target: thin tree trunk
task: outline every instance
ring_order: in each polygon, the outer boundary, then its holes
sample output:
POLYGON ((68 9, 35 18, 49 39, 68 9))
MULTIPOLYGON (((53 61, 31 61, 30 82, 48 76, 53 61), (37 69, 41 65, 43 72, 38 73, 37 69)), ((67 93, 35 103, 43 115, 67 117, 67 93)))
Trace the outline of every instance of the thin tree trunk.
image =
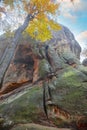
POLYGON ((1 62, 0 67, 0 89, 2 87, 3 79, 7 70, 9 66, 11 61, 14 54, 14 52, 19 42, 18 42, 20 38, 22 33, 26 28, 28 26, 29 22, 33 17, 30 16, 32 15, 27 15, 27 16, 23 24, 23 25, 20 26, 16 31, 14 35, 14 37, 12 41, 12 44, 9 44, 7 49, 6 50, 4 57, 1 58, 4 58, 0 60, 2 61, 3 59, 3 62, 1 62))

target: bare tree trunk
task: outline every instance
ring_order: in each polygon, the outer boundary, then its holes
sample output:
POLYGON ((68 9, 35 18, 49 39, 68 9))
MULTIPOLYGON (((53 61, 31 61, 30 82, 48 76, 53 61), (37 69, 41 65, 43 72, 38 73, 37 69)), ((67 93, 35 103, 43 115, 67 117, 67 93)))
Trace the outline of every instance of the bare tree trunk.
POLYGON ((1 61, 0 68, 0 89, 2 87, 3 79, 7 70, 9 66, 11 61, 14 54, 15 49, 16 49, 19 42, 18 42, 22 33, 26 28, 28 26, 29 22, 33 17, 30 16, 32 15, 27 15, 27 16, 23 24, 23 25, 20 26, 16 31, 14 35, 14 37, 12 41, 12 44, 8 45, 8 48, 7 48, 5 53, 3 54, 5 54, 3 58, 2 56, 3 59, 1 59, 2 63, 1 61))

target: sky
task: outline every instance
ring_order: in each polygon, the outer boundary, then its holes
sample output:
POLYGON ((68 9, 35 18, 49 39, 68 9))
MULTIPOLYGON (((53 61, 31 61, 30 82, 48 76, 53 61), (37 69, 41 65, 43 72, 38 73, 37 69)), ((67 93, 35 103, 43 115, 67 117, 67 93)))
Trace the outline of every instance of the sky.
MULTIPOLYGON (((61 2, 60 10, 60 14, 58 18, 57 19, 58 22, 66 26, 73 32, 76 39, 79 43, 81 45, 82 49, 87 48, 87 0, 74 0, 74 1, 73 5, 70 1, 71 0, 63 0, 63 2, 61 2)), ((58 0, 57 0, 58 2, 60 1, 58 0)))

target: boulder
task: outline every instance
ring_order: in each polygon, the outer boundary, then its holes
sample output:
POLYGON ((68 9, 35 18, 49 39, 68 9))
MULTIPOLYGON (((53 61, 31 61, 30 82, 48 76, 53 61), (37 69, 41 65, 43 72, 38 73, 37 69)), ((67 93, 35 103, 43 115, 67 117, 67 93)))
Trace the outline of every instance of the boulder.
MULTIPOLYGON (((87 74, 86 67, 80 64, 79 58, 80 56, 81 48, 68 28, 62 26, 62 30, 58 32, 53 32, 53 39, 43 44, 42 43, 38 43, 32 39, 28 36, 22 36, 20 39, 19 44, 9 67, 5 74, 3 81, 3 85, 0 92, 0 116, 1 114, 0 119, 1 119, 0 124, 1 129, 4 128, 9 128, 14 125, 18 123, 17 127, 11 129, 15 130, 15 128, 20 129, 19 124, 34 123, 38 124, 47 125, 49 124, 47 119, 46 110, 47 109, 49 120, 52 121, 52 126, 63 127, 71 127, 72 123, 75 122, 76 126, 79 119, 87 115, 87 74), (3 125, 7 124, 6 127, 3 125)), ((27 129, 29 128, 23 127, 27 129)))
MULTIPOLYGON (((44 81, 46 86, 45 85, 46 91, 46 103, 48 107, 47 108, 49 120, 53 121, 52 122, 52 124, 56 125, 58 127, 67 127, 71 126, 72 122, 78 122, 78 121, 82 116, 82 118, 87 115, 87 95, 86 97, 87 89, 87 82, 86 84, 87 79, 87 75, 86 75, 77 69, 76 69, 71 66, 69 66, 60 71, 55 79, 54 77, 49 81, 49 85, 48 82, 46 81, 44 81), (50 105, 48 100, 49 98, 48 88, 48 84, 50 88, 52 97, 51 103, 50 105)), ((35 84, 37 85, 33 85, 30 89, 30 86, 28 87, 22 91, 17 94, 18 93, 13 93, 12 95, 5 99, 5 97, 2 97, 0 103, 1 101, 0 108, 0 115, 2 115, 2 118, 7 119, 13 123, 11 124, 30 123, 40 123, 44 125, 46 124, 47 120, 47 118, 44 111, 43 102, 43 85, 35 84)))
POLYGON ((84 66, 87 66, 87 58, 83 60, 82 63, 84 66))

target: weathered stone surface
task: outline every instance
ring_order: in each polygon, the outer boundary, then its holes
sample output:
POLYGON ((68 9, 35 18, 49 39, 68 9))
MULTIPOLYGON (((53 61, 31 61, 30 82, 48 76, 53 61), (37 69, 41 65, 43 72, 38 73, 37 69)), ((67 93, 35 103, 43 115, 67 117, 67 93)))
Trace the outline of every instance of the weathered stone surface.
MULTIPOLYGON (((76 69, 71 66, 71 67, 64 68, 58 75, 58 77, 51 79, 49 85, 51 90, 52 96, 52 103, 54 104, 53 109, 49 115, 50 118, 55 125, 63 127, 63 126, 67 126, 67 121, 69 126, 69 121, 73 121, 73 120, 77 121, 80 117, 81 116, 86 116, 87 112, 87 97, 86 99, 87 86, 86 82, 87 76, 83 73, 76 69), (58 106, 59 106, 58 112, 57 113, 57 109, 55 109, 55 105, 58 106), (60 121, 61 117, 64 121, 64 123, 62 120, 60 121), (57 117, 60 118, 58 121, 57 117), (69 115, 67 113, 68 111, 69 115), (65 110, 65 115, 64 113, 65 110)), ((44 120, 46 124, 46 117, 44 113, 43 106, 43 91, 42 87, 36 86, 32 86, 32 88, 25 91, 25 94, 21 95, 17 98, 15 93, 13 100, 11 102, 11 96, 6 99, 7 100, 1 99, 3 100, 1 105, 0 106, 0 116, 1 114, 3 118, 7 117, 10 122, 11 120, 13 124, 16 123, 27 123, 31 122, 38 123, 38 122, 43 124, 44 120)), ((48 91, 46 90, 46 96, 48 95, 48 91)), ((45 84, 48 86, 48 83, 45 84)), ((47 89, 47 87, 45 88, 47 89)), ((47 100, 47 97, 46 98, 47 100)), ((49 111, 49 108, 48 109, 49 111)))
MULTIPOLYGON (((5 75, 2 88, 4 89, 5 88, 11 86, 13 87, 18 84, 18 86, 23 83, 32 80, 33 82, 36 81, 39 77, 38 68, 40 61, 38 60, 43 59, 44 59, 48 60, 49 63, 47 64, 50 64, 51 68, 52 71, 56 71, 58 69, 62 69, 64 66, 64 62, 68 62, 66 63, 72 65, 76 66, 77 63, 75 63, 76 59, 74 60, 73 61, 73 57, 68 56, 68 58, 67 59, 65 55, 63 58, 62 54, 67 52, 72 53, 70 52, 74 53, 75 56, 79 58, 80 57, 80 53, 81 49, 79 45, 76 41, 73 35, 69 30, 69 29, 63 26, 62 25, 62 30, 58 32, 53 32, 53 39, 49 42, 45 44, 49 45, 49 43, 51 44, 50 45, 48 49, 48 58, 50 59, 47 59, 45 50, 45 46, 43 44, 38 50, 38 47, 36 41, 33 40, 28 37, 22 37, 20 40, 20 44, 17 49, 14 55, 14 57, 8 69, 8 70, 5 75), (36 45, 36 46, 34 45, 35 43, 36 45), (34 52, 34 56, 33 54, 34 52)), ((7 47, 7 44, 6 37, 2 36, 0 42, 1 40, 1 46, 2 54, 0 54, 0 56, 2 56, 5 48, 7 47), (3 42, 3 39, 5 43, 6 41, 6 47, 5 44, 2 46, 3 42)), ((11 39, 8 38, 8 41, 11 42, 11 39)), ((2 70, 0 71, 3 71, 3 67, 2 70)), ((2 61, 3 62, 4 58, 2 61)))
POLYGON ((23 124, 21 124, 11 129, 14 130, 23 130, 27 129, 32 130, 71 130, 67 128, 68 129, 64 128, 59 128, 49 127, 45 126, 32 123, 28 124, 21 125, 23 124))
POLYGON ((40 77, 45 79, 46 75, 50 73, 51 71, 51 67, 46 59, 42 59, 40 62, 39 67, 39 75, 40 77))
POLYGON ((32 54, 33 56, 31 49, 29 45, 28 44, 26 45, 19 45, 19 46, 10 65, 8 69, 4 78, 2 92, 6 87, 7 89, 7 87, 11 89, 12 87, 13 89, 17 86, 23 85, 22 84, 27 82, 32 81, 33 77, 33 70, 34 62, 33 58, 32 54))
POLYGON ((57 32, 54 32, 53 30, 53 37, 51 41, 51 43, 54 47, 54 48, 58 50, 59 53, 66 52, 72 52, 77 56, 75 57, 80 58, 81 47, 80 46, 77 41, 76 41, 74 36, 70 30, 66 27, 61 25, 62 26, 62 30, 61 30, 57 32))
MULTIPOLYGON (((20 44, 15 52, 14 56, 8 69, 5 75, 3 82, 3 86, 0 92, 1 95, 0 100, 1 101, 0 108, 0 114, 2 119, 8 119, 8 121, 12 121, 13 124, 18 123, 32 123, 30 122, 38 123, 42 123, 44 126, 47 122, 46 117, 44 113, 43 106, 43 83, 47 84, 46 85, 46 104, 49 99, 48 86, 48 82, 52 95, 52 107, 51 113, 48 113, 49 118, 52 120, 52 123, 59 127, 67 126, 67 121, 69 126, 70 125, 69 123, 73 121, 77 121, 77 117, 87 115, 87 95, 86 97, 87 91, 87 73, 86 69, 83 69, 86 67, 81 66, 78 57, 79 59, 81 49, 79 45, 75 40, 73 35, 66 27, 62 27, 62 30, 59 32, 53 32, 53 38, 50 42, 49 46, 49 42, 44 45, 38 45, 35 40, 33 44, 33 40, 28 37, 24 38, 23 36, 20 40, 20 44), (13 93, 15 92, 11 90, 21 87, 24 83, 23 90, 22 88, 21 93, 19 89, 18 93, 13 93), (14 92, 9 95, 11 96, 6 95, 2 95, 9 92, 11 92, 9 91, 14 92), (32 89, 29 89, 29 88, 31 84, 32 89), (48 50, 46 50, 46 46, 48 46, 48 50), (27 87, 26 89, 26 85, 27 83, 27 87), (66 113, 68 112, 69 114, 66 113)), ((3 120, 1 120, 2 126, 3 124, 3 120)), ((46 108, 49 110, 49 107, 46 108)))
POLYGON ((58 68, 59 69, 63 68, 62 63, 62 61, 59 56, 57 52, 50 46, 49 45, 48 52, 49 62, 55 72, 58 68))
POLYGON ((55 87, 53 88, 52 89, 53 94, 52 94, 54 98, 54 102, 63 108, 67 110, 74 115, 74 114, 81 115, 86 115, 87 109, 87 100, 86 96, 87 88, 87 75, 86 75, 78 70, 71 67, 66 67, 68 68, 63 69, 61 73, 58 78, 53 81, 53 85, 55 81, 55 87))
POLYGON ((71 66, 81 64, 78 58, 76 58, 75 54, 74 54, 71 52, 64 52, 61 54, 60 55, 64 62, 65 63, 69 65, 73 65, 71 66))
POLYGON ((85 66, 87 66, 87 58, 83 60, 82 64, 85 66))
POLYGON ((11 38, 6 38, 6 36, 2 36, 4 35, 0 36, 0 62, 1 64, 1 60, 5 51, 5 50, 10 42, 11 42, 11 38))
POLYGON ((78 68, 80 71, 86 75, 87 75, 87 66, 79 65, 78 68))

